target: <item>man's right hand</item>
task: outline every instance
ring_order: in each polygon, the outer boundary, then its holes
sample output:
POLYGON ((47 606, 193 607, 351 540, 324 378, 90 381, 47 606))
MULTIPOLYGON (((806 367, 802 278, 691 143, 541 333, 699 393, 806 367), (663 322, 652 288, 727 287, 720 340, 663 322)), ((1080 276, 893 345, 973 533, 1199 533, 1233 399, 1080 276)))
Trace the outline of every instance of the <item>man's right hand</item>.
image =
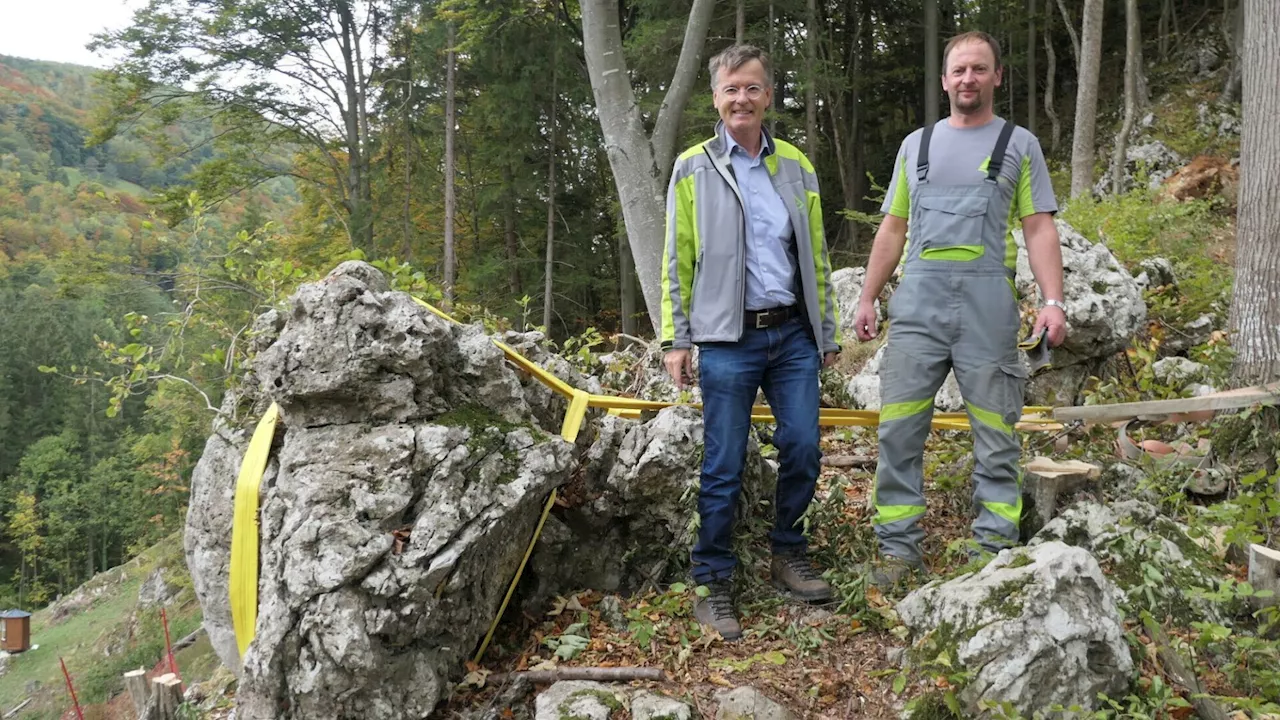
POLYGON ((688 388, 693 376, 692 358, 690 349, 672 349, 664 355, 664 364, 667 371, 678 388, 683 389, 688 388))
POLYGON ((877 314, 873 301, 860 301, 854 318, 855 333, 859 340, 866 341, 873 339, 877 334, 877 314))

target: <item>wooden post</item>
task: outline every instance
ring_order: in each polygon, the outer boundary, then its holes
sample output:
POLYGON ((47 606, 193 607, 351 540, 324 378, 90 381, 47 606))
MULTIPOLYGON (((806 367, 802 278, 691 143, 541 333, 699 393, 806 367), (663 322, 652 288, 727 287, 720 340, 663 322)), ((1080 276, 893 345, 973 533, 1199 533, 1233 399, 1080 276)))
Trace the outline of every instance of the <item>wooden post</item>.
POLYGON ((1254 603, 1256 607, 1272 606, 1280 603, 1280 551, 1256 544, 1252 544, 1249 549, 1248 580, 1255 590, 1270 590, 1274 594, 1269 598, 1255 598, 1254 603))
POLYGON ((150 689, 144 669, 140 668, 124 674, 124 686, 133 703, 137 717, 142 719, 145 715, 148 703, 150 699, 150 689))

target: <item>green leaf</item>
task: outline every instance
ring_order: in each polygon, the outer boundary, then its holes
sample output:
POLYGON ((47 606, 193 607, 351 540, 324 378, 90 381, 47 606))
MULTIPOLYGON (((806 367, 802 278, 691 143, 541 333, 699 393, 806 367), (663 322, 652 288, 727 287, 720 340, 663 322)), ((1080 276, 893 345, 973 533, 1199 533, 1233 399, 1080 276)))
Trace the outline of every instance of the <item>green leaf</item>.
POLYGON ((764 653, 762 657, 767 662, 774 665, 785 665, 787 661, 786 655, 779 651, 775 650, 764 653))
POLYGON ((892 688, 894 694, 901 694, 905 688, 907 678, 905 673, 899 673, 895 678, 892 688))
POLYGON ((684 583, 680 582, 675 582, 670 587, 670 591, 674 593, 684 593, 688 587, 684 583))
POLYGON ((701 598, 705 598, 709 596, 710 592, 709 588, 704 585, 699 585, 695 590, 696 595, 701 598))
POLYGON ((56 366, 52 366, 38 365, 38 371, 42 373, 55 373, 59 371, 56 366))

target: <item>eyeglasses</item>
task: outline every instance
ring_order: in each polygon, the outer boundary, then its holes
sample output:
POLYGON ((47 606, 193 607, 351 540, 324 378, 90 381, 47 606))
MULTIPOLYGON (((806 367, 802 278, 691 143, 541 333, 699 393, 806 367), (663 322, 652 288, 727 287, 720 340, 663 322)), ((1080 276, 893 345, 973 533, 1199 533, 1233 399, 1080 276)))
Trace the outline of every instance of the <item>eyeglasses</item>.
POLYGON ((764 88, 758 85, 752 84, 744 88, 740 88, 736 86, 728 86, 720 88, 719 92, 729 99, 737 99, 741 94, 751 100, 757 100, 764 94, 764 88))

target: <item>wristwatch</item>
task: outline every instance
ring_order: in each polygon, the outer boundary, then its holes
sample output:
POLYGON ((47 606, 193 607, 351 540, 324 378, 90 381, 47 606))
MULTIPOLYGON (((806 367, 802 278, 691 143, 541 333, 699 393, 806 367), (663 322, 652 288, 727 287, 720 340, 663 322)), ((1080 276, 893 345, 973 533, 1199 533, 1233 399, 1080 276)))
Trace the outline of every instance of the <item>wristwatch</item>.
POLYGON ((1062 310, 1065 315, 1066 309, 1065 304, 1061 301, 1054 299, 1046 299, 1043 303, 1045 307, 1049 306, 1053 306, 1057 307, 1062 310))

